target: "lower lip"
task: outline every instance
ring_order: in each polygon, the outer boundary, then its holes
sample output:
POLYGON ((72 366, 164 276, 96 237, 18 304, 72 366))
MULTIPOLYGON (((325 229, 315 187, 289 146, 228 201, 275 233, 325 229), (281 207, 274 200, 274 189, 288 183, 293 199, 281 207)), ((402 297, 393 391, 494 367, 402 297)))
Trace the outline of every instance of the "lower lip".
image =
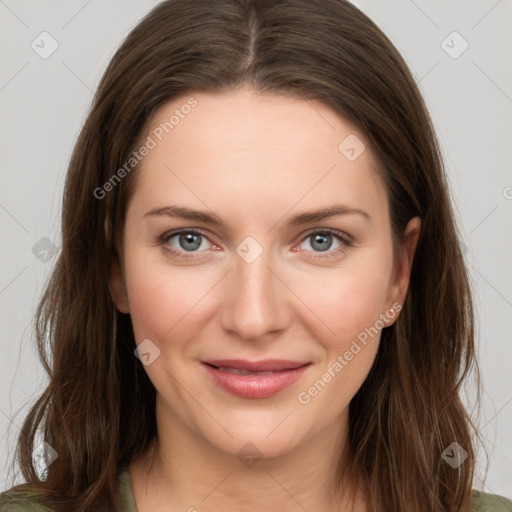
POLYGON ((298 368, 285 370, 268 375, 242 375, 223 371, 204 363, 202 363, 213 378, 214 382, 220 387, 233 395, 245 398, 266 398, 277 394, 297 381, 305 372, 309 364, 298 368))

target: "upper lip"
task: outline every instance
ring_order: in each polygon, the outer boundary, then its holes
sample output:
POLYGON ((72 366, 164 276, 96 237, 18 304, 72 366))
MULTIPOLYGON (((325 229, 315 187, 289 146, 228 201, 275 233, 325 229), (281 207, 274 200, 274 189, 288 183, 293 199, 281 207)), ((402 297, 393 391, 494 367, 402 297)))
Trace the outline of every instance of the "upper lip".
POLYGON ((206 360, 201 362, 218 367, 228 367, 241 370, 258 372, 259 371, 280 371, 299 368, 308 364, 308 362, 287 360, 272 359, 259 361, 250 361, 238 359, 224 359, 220 360, 206 360))

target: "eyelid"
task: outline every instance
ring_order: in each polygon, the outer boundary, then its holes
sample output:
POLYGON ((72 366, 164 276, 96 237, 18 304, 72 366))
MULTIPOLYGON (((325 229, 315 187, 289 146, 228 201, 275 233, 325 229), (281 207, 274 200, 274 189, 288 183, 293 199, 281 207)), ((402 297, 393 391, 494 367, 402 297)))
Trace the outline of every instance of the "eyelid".
POLYGON ((332 235, 336 237, 346 244, 355 244, 355 240, 352 236, 345 232, 337 229, 331 228, 313 228, 301 234, 301 241, 310 236, 317 233, 326 233, 332 235))

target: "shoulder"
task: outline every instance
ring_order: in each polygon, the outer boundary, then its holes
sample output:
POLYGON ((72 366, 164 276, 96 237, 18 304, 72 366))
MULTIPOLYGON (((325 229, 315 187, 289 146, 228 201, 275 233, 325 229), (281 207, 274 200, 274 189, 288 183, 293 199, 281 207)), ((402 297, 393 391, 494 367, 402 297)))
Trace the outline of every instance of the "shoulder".
POLYGON ((119 485, 118 489, 119 495, 121 502, 121 507, 123 511, 128 512, 136 512, 136 507, 131 480, 128 468, 126 467, 120 474, 118 479, 119 485))
POLYGON ((36 492, 26 489, 15 488, 0 494, 0 512, 50 512, 52 511, 40 503, 36 492))
POLYGON ((502 496, 480 492, 475 490, 472 490, 471 512, 512 512, 512 501, 502 496))
MULTIPOLYGON (((23 484, 0 494, 0 512, 52 512, 52 510, 42 504, 38 494, 26 484, 23 484)), ((122 512, 136 512, 135 501, 133 495, 130 477, 127 468, 121 471, 118 480, 118 490, 120 498, 120 504, 122 512)))

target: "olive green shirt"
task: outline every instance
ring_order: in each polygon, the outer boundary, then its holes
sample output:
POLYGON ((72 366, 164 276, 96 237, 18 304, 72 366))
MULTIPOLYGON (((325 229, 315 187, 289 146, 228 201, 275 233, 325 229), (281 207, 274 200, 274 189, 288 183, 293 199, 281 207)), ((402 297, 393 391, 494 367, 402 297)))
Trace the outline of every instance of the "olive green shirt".
MULTIPOLYGON (((34 496, 22 491, 8 491, 0 494, 0 512, 52 512, 38 503, 34 496)), ((473 491, 471 512, 512 512, 512 501, 501 496, 473 491)), ((119 475, 119 495, 121 499, 121 512, 137 512, 137 510, 130 480, 129 472, 126 470, 119 475)))

